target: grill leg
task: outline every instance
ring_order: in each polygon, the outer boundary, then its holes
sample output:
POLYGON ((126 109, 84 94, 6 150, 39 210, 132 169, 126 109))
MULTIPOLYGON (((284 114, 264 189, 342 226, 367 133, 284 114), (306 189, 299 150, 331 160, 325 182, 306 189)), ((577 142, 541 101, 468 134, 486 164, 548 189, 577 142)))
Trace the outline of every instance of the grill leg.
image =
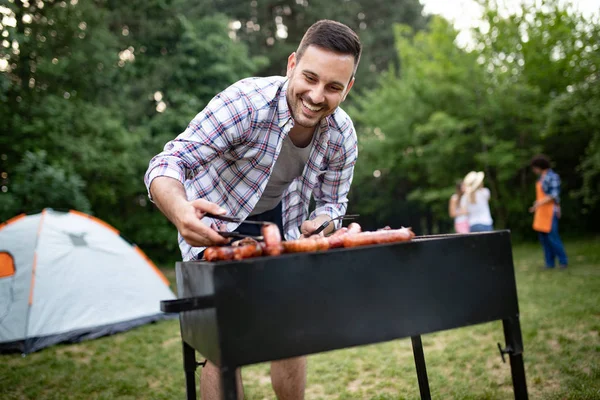
POLYGON ((196 400, 196 390, 195 373, 197 366, 195 355, 195 351, 192 347, 182 340, 183 346, 183 361, 185 374, 186 388, 186 396, 187 400, 196 400))
POLYGON ((238 396, 236 378, 236 369, 231 367, 226 366, 222 366, 220 370, 221 370, 222 396, 223 400, 238 400, 238 396))
POLYGON ((506 347, 510 349, 509 355, 515 400, 527 400, 528 398, 525 373, 522 352, 523 354, 523 345, 519 319, 517 315, 515 318, 503 319, 503 326, 506 344, 506 347))
POLYGON ((411 338, 414 357, 420 392, 421 398, 423 400, 431 400, 430 389, 429 389, 427 373, 425 360, 422 345, 421 336, 412 336, 411 338))

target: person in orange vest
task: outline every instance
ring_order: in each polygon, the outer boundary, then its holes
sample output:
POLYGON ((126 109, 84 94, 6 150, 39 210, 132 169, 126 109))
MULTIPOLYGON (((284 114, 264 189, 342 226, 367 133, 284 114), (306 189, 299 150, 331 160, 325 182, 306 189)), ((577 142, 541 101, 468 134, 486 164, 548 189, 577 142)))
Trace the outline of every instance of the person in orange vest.
POLYGON ((560 216, 560 187, 561 183, 559 175, 554 172, 550 167, 550 161, 547 156, 541 154, 533 157, 530 163, 533 172, 540 177, 536 183, 536 199, 529 211, 534 213, 533 229, 537 231, 544 251, 545 261, 545 266, 547 269, 554 268, 555 264, 555 259, 558 258, 560 268, 567 268, 568 262, 566 253, 558 231, 558 223, 560 216))

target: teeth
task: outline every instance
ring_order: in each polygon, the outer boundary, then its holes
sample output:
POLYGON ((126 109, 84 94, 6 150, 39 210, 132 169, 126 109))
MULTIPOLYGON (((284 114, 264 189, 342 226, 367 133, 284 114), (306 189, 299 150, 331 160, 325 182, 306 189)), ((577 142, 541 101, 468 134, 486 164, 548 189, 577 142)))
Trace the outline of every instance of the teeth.
POLYGON ((308 104, 303 100, 301 100, 303 105, 310 110, 314 112, 320 111, 323 108, 321 107, 315 107, 311 106, 308 104))

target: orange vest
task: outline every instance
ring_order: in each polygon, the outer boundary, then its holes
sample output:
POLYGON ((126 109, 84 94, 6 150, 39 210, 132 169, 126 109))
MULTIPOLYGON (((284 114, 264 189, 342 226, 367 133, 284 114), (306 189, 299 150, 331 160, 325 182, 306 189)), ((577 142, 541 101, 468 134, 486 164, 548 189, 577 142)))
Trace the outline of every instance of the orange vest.
MULTIPOLYGON (((533 230, 544 233, 549 233, 551 230, 554 211, 554 202, 549 202, 542 205, 537 208, 534 214, 533 230)), ((546 196, 542 189, 541 179, 536 182, 536 201, 540 201, 542 199, 546 196)))

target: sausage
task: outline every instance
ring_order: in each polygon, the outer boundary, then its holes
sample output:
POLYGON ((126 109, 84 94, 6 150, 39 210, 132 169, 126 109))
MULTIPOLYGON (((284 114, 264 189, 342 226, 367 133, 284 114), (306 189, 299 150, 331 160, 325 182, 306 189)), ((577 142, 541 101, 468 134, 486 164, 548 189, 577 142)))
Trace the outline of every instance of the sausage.
POLYGON ((208 247, 204 252, 204 259, 208 261, 216 261, 239 260, 261 256, 263 253, 263 247, 258 243, 250 244, 234 246, 229 246, 217 247, 219 246, 208 247))
POLYGON ((218 255, 219 247, 209 247, 205 249, 203 256, 205 260, 210 261, 215 261, 218 259, 218 255))
POLYGON ((265 252, 267 255, 271 255, 273 256, 282 254, 282 244, 281 235, 279 231, 279 227, 275 224, 267 224, 262 226, 261 230, 264 242, 266 247, 265 252))
POLYGON ((341 236, 347 233, 348 232, 348 228, 347 227, 343 227, 339 229, 335 231, 335 232, 328 236, 328 238, 337 237, 341 236))
POLYGON ((349 224, 348 229, 348 234, 353 234, 360 233, 362 232, 362 228, 358 223, 354 222, 353 222, 349 224))
POLYGON ((257 244, 249 244, 240 246, 233 248, 233 260, 239 260, 261 256, 263 252, 261 246, 257 244))
POLYGON ((204 258, 208 261, 217 261, 232 260, 234 257, 234 248, 230 246, 226 246, 222 247, 212 246, 214 247, 208 247, 204 252, 204 258))
POLYGON ((284 252, 289 253, 312 252, 317 250, 317 241, 312 238, 301 239, 288 241, 282 243, 284 252))
POLYGON ((315 243, 316 241, 316 250, 319 251, 325 251, 329 249, 330 248, 329 241, 326 237, 319 237, 314 239, 315 243))
POLYGON ((329 249, 342 247, 349 248, 370 245, 399 242, 411 240, 415 236, 410 228, 404 228, 393 230, 388 227, 372 232, 363 232, 359 224, 353 223, 347 228, 342 228, 328 237, 308 238, 282 242, 278 227, 273 224, 263 226, 262 231, 264 242, 257 243, 251 239, 238 242, 238 246, 210 247, 205 250, 204 257, 207 261, 216 261, 239 260, 266 255, 279 255, 283 253, 291 253, 325 251, 329 249))
POLYGON ((253 238, 247 237, 236 241, 230 244, 234 247, 247 245, 254 244, 258 244, 259 242, 253 238))
POLYGON ((343 247, 343 236, 348 233, 348 228, 346 227, 342 227, 329 236, 328 235, 327 239, 329 243, 329 248, 338 248, 343 247))
POLYGON ((348 248, 377 244, 392 243, 411 240, 414 236, 414 234, 410 228, 402 228, 395 230, 384 230, 372 232, 367 232, 355 234, 348 234, 343 237, 343 247, 348 248))

